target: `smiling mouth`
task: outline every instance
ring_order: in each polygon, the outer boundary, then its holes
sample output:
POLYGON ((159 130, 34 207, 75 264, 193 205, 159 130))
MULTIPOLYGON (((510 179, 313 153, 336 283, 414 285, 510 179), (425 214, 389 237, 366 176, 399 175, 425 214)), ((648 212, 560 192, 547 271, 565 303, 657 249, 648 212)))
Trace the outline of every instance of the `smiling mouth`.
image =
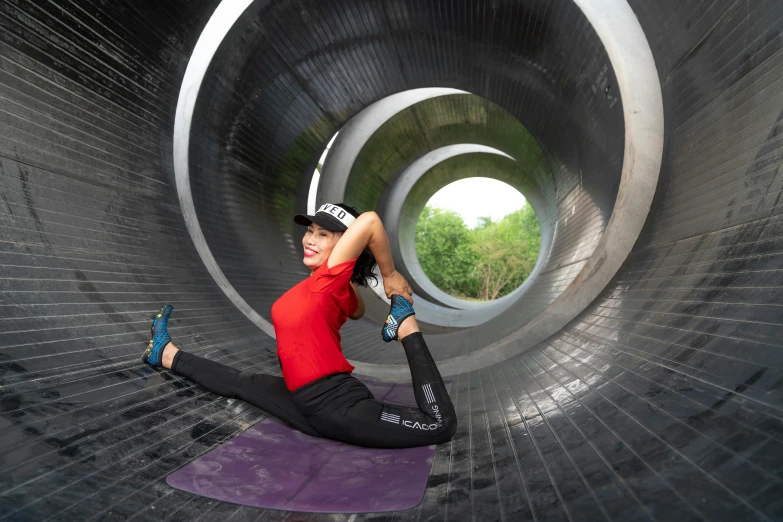
POLYGON ((317 252, 313 250, 306 247, 304 250, 305 257, 306 256, 313 256, 317 254, 317 252))

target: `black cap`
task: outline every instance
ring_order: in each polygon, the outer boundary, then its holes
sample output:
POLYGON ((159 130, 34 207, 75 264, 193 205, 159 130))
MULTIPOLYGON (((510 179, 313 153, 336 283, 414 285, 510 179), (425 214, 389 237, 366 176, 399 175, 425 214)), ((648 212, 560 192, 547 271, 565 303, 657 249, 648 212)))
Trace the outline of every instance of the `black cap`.
POLYGON ((309 226, 312 222, 328 230, 335 231, 345 231, 356 218, 351 212, 339 205, 327 203, 321 206, 314 215, 305 215, 299 214, 294 216, 294 222, 303 226, 309 226))

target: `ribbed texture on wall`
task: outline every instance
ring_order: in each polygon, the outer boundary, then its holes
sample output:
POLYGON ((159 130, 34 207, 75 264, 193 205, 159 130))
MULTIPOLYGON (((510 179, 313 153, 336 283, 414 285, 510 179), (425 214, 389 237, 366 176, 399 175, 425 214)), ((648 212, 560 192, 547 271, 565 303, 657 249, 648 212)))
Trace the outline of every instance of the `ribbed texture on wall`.
MULTIPOLYGON (((575 322, 539 346, 502 365, 455 377, 452 395, 460 419, 455 440, 438 447, 423 502, 411 511, 375 515, 291 514, 216 502, 170 489, 163 478, 266 415, 245 403, 220 398, 169 372, 153 370, 140 362, 153 312, 165 301, 175 305, 171 334, 186 349, 240 367, 276 373, 275 343, 243 317, 211 281, 187 235, 173 184, 171 145, 173 113, 185 65, 216 1, 113 2, 11 0, 0 3, 0 520, 357 520, 777 520, 783 516, 782 333, 781 249, 783 245, 781 95, 783 4, 776 0, 629 1, 649 39, 662 84, 667 129, 663 168, 653 209, 640 241, 614 281, 575 322)), ((587 95, 604 60, 600 45, 572 2, 335 2, 257 3, 228 41, 253 33, 258 38, 219 65, 242 74, 208 77, 234 93, 229 99, 210 83, 198 108, 191 157, 199 216, 216 257, 243 295, 263 313, 290 284, 300 279, 294 226, 281 231, 310 185, 306 174, 333 132, 353 114, 379 97, 416 86, 462 87, 500 105, 520 119, 545 146, 557 175, 558 233, 573 239, 554 246, 551 277, 564 279, 585 260, 579 242, 601 231, 605 205, 580 203, 598 193, 596 169, 577 175, 590 150, 606 151, 610 171, 619 167, 623 125, 604 115, 619 112, 604 95, 587 95)), ((368 331, 345 337, 380 362, 399 346, 371 344, 368 331)), ((488 342, 473 329, 463 332, 464 342, 478 346, 488 342)))

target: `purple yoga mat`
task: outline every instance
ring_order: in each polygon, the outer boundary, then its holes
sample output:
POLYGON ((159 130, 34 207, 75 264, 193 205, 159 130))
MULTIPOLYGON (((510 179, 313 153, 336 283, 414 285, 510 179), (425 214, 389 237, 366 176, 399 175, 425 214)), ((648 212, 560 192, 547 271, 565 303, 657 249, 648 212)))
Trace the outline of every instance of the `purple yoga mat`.
MULTIPOLYGON (((400 449, 376 449, 360 447, 304 434, 275 419, 265 419, 224 444, 168 476, 167 483, 173 487, 217 500, 265 508, 305 512, 350 513, 395 511, 413 508, 421 501, 431 467, 435 446, 400 449)), ((415 405, 412 386, 408 384, 398 384, 365 382, 378 401, 415 405)))

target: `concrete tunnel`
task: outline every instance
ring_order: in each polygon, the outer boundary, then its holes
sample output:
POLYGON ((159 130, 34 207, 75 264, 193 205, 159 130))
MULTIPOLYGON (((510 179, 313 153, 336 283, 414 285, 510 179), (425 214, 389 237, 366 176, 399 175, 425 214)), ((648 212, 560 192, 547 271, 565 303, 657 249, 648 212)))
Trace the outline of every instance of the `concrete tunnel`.
MULTIPOLYGON (((0 3, 0 487, 0 520, 621 520, 779 520, 783 515, 783 273, 783 3, 775 0, 592 0, 360 1, 173 0, 166 2, 75 0, 10 0, 0 3), (314 168, 326 145, 339 130, 317 189, 318 203, 340 200, 383 216, 397 266, 416 289, 417 310, 434 357, 449 380, 460 423, 456 437, 437 447, 422 503, 406 511, 357 515, 284 512, 220 502, 173 490, 164 477, 267 416, 251 405, 218 397, 167 371, 155 371, 140 362, 151 315, 165 301, 176 306, 170 329, 178 345, 233 366, 280 374, 269 313, 272 302, 306 275, 294 213, 306 211, 314 168), (511 183, 530 200, 542 227, 542 250, 534 272, 521 288, 494 303, 476 305, 453 299, 432 285, 416 262, 412 231, 424 203, 439 187, 477 173, 511 183)), ((388 304, 367 290, 368 318, 343 327, 343 351, 363 377, 401 381, 409 378, 402 349, 380 343, 379 326, 388 304)))

